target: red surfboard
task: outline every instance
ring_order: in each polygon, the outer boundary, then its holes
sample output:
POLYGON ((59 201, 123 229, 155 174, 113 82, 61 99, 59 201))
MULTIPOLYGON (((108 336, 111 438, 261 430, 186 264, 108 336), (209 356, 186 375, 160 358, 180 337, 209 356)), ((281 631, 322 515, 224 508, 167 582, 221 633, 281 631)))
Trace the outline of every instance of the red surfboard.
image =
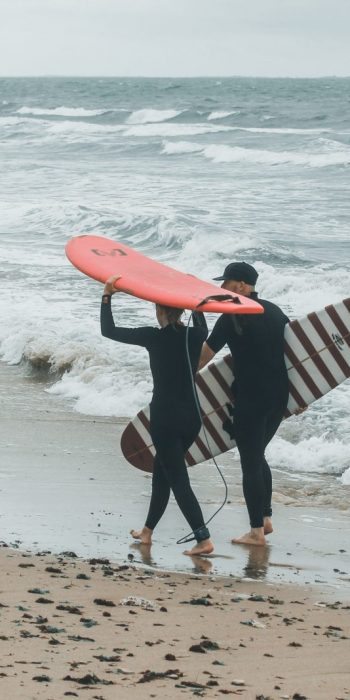
POLYGON ((117 241, 98 236, 83 235, 72 238, 66 246, 66 254, 71 263, 83 273, 103 283, 112 275, 119 274, 120 278, 115 284, 116 288, 124 292, 142 299, 169 306, 193 310, 200 304, 200 310, 205 312, 242 314, 253 313, 264 313, 261 305, 246 297, 222 290, 215 285, 201 280, 195 276, 178 271, 166 265, 157 262, 117 241))

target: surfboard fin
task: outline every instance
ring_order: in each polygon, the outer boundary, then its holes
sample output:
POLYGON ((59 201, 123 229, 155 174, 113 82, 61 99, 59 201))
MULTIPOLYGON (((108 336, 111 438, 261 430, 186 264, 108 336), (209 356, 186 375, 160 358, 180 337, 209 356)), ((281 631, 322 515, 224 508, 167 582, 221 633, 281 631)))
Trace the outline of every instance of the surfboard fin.
POLYGON ((219 294, 215 295, 210 295, 205 298, 198 304, 196 308, 197 308, 211 301, 226 301, 231 302, 235 304, 241 305, 241 300, 237 297, 232 297, 232 295, 226 294, 219 294))

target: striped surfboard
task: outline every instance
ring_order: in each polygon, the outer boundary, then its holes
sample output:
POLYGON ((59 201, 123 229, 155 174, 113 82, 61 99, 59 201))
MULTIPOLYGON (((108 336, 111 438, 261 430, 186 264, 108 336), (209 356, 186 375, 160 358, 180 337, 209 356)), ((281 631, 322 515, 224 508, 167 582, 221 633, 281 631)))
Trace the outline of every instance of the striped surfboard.
MULTIPOLYGON (((287 418, 308 406, 350 377, 350 297, 336 304, 328 306, 318 312, 311 313, 301 319, 292 321, 286 326, 285 337, 285 358, 289 379, 289 399, 285 417, 287 418)), ((227 355, 223 358, 213 362, 196 375, 196 382, 205 430, 201 430, 197 438, 186 455, 187 466, 193 466, 233 448, 235 443, 223 428, 223 423, 230 417, 231 389, 233 378, 231 356, 227 355)), ((134 466, 146 472, 152 472, 155 451, 149 432, 149 406, 139 412, 133 421, 129 423, 122 434, 121 447, 125 458, 134 466)))

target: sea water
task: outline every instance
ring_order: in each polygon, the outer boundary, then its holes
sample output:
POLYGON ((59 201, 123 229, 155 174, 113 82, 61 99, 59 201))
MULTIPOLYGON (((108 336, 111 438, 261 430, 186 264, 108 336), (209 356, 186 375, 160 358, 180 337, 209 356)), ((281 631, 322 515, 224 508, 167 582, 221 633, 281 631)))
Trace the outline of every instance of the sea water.
MULTIPOLYGON (((70 237, 81 234, 98 234, 118 240, 160 261, 208 280, 219 275, 230 261, 246 260, 259 270, 258 290, 261 296, 279 304, 292 319, 350 296, 350 209, 349 205, 350 127, 349 111, 350 79, 302 79, 202 78, 198 79, 46 78, 0 79, 0 273, 1 291, 0 358, 24 373, 40 373, 43 402, 48 392, 66 400, 81 414, 132 417, 152 396, 147 352, 139 348, 114 343, 100 336, 99 309, 102 286, 79 273, 65 258, 64 247, 70 237)), ((350 482, 350 385, 347 381, 300 415, 284 422, 267 452, 272 466, 298 478, 332 477, 346 492, 350 482)), ((123 295, 112 298, 116 323, 131 326, 155 323, 154 305, 123 295)), ((3 388, 11 399, 10 386, 3 388)), ((208 318, 211 328, 216 318, 208 318)))

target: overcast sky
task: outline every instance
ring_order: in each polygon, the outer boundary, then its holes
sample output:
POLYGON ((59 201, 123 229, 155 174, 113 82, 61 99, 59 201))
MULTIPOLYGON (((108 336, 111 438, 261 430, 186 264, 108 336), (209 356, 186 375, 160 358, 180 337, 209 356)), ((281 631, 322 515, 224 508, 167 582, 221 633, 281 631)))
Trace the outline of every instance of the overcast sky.
POLYGON ((0 76, 27 75, 136 75, 153 76, 242 75, 291 76, 350 75, 350 0, 0 0, 0 76))

